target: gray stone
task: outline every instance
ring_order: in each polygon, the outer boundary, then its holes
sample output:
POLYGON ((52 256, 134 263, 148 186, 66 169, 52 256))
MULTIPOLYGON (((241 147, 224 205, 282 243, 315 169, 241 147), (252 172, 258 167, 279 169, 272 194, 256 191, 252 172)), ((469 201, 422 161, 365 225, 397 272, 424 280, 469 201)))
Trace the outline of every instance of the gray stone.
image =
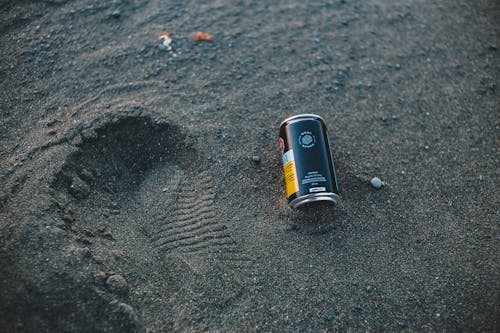
POLYGON ((116 274, 109 276, 106 281, 106 285, 109 290, 114 293, 119 294, 128 294, 129 287, 125 279, 122 275, 116 274))
POLYGON ((253 156, 252 157, 252 161, 256 163, 257 163, 261 162, 262 158, 260 156, 256 155, 255 155, 253 156))
POLYGON ((374 188, 379 189, 382 187, 382 182, 380 178, 376 177, 374 177, 373 179, 372 177, 371 184, 374 188))
POLYGON ((76 198, 81 199, 86 198, 90 193, 90 188, 88 184, 79 177, 75 175, 71 178, 71 184, 69 188, 69 192, 76 198))

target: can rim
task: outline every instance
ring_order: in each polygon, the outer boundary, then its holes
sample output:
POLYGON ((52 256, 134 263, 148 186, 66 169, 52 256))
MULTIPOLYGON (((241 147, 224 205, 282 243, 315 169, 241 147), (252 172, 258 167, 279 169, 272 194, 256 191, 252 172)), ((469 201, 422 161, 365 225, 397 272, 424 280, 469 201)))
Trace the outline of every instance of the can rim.
POLYGON ((316 114, 309 113, 307 114, 300 114, 292 116, 287 118, 281 122, 280 127, 287 122, 295 120, 301 118, 318 118, 322 121, 324 122, 324 119, 320 116, 316 114))
POLYGON ((296 198, 292 200, 289 204, 292 207, 296 209, 302 206, 303 205, 315 202, 323 201, 328 202, 335 204, 337 204, 337 202, 340 198, 341 197, 337 194, 332 192, 319 192, 321 193, 316 193, 304 195, 296 198))

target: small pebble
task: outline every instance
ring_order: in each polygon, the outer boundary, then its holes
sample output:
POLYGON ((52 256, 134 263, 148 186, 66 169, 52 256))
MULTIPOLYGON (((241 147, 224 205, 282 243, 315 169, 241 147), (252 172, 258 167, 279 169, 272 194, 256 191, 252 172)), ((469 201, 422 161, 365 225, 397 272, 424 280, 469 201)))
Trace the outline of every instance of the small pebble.
POLYGON ((119 18, 121 15, 121 13, 119 9, 117 9, 113 11, 111 15, 114 18, 119 18))
POLYGON ((257 155, 253 155, 252 157, 252 161, 256 163, 257 163, 261 162, 262 158, 261 157, 257 155))
POLYGON ((82 131, 81 134, 84 140, 92 140, 97 138, 97 134, 94 129, 90 128, 82 131))
POLYGON ((374 290, 372 286, 368 286, 366 289, 367 292, 370 293, 374 291, 372 290, 374 290))
POLYGON ((86 197, 90 194, 90 188, 87 183, 77 176, 75 176, 71 178, 71 184, 69 188, 69 192, 76 198, 78 199, 82 199, 86 197))
POLYGON ((127 294, 129 288, 127 283, 125 279, 122 275, 115 274, 108 277, 106 281, 106 285, 109 290, 115 293, 120 294, 127 294))
POLYGON ((335 315, 331 314, 329 315, 328 315, 327 319, 329 320, 327 321, 333 322, 334 320, 334 316, 335 315))
POLYGON ((219 140, 224 138, 223 129, 221 128, 217 128, 216 133, 217 140, 218 138, 219 140))
POLYGON ((102 227, 97 230, 102 234, 102 236, 105 238, 110 240, 114 240, 111 229, 108 227, 102 227))
POLYGON ((62 218, 63 221, 68 224, 72 224, 75 221, 72 215, 68 214, 65 214, 62 218))
POLYGON ((497 44, 496 43, 492 43, 489 45, 489 49, 495 51, 498 49, 497 46, 497 44))
POLYGON ((374 177, 373 179, 372 177, 371 184, 374 188, 379 189, 382 187, 382 182, 380 178, 376 177, 374 177))
POLYGON ((398 71, 401 67, 400 64, 396 64, 395 67, 398 71))

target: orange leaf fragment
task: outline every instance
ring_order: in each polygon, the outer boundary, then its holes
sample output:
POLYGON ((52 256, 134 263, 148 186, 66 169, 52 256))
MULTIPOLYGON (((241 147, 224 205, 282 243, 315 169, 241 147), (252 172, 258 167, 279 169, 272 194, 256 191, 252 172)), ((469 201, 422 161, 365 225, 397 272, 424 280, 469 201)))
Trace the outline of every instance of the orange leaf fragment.
POLYGON ((212 40, 212 36, 211 34, 198 31, 198 32, 195 33, 195 39, 198 41, 202 41, 211 42, 212 40))

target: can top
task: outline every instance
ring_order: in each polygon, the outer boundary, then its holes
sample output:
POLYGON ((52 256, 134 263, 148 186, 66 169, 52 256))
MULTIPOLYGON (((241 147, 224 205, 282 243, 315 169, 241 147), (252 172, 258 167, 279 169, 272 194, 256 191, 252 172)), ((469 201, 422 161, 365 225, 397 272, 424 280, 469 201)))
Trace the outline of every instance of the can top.
POLYGON ((315 119, 319 119, 324 122, 324 119, 320 116, 316 114, 297 114, 299 115, 292 116, 288 118, 281 122, 280 127, 284 124, 288 122, 292 122, 309 118, 315 119))

